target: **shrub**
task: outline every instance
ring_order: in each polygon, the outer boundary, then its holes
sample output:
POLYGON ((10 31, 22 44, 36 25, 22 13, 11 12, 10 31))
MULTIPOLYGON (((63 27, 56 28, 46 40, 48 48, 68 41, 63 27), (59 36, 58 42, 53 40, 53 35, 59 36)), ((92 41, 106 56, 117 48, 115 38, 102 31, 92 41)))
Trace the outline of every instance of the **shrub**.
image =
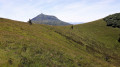
POLYGON ((120 28, 120 13, 115 13, 117 14, 110 15, 104 18, 104 22, 105 20, 107 22, 107 26, 111 26, 115 28, 116 27, 120 28))
POLYGON ((118 42, 120 42, 120 38, 119 36, 118 42))
POLYGON ((30 18, 28 22, 31 26, 32 24, 32 22, 30 18))
POLYGON ((73 29, 73 25, 72 24, 71 29, 73 29))
POLYGON ((9 58, 8 62, 11 66, 13 63, 13 62, 11 58, 9 58))

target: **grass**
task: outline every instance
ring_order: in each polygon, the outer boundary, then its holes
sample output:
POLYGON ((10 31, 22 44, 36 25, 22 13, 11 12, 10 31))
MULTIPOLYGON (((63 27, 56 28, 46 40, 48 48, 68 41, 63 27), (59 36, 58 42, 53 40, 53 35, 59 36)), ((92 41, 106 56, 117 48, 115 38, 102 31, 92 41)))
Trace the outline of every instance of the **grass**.
POLYGON ((75 24, 74 29, 71 29, 71 26, 52 26, 36 24, 30 25, 28 23, 24 23, 19 21, 15 21, 7 19, 0 18, 0 67, 44 67, 48 66, 49 67, 112 67, 119 66, 120 60, 119 62, 120 52, 120 43, 117 42, 118 36, 118 35, 120 32, 118 28, 115 28, 107 27, 105 22, 102 19, 100 20, 84 24, 76 25, 75 24), (110 58, 109 61, 106 61, 105 58, 108 57, 110 58))
POLYGON ((74 26, 74 29, 71 29, 71 26, 62 27, 58 26, 60 27, 57 27, 56 32, 57 30, 60 31, 61 34, 73 39, 74 40, 79 42, 81 41, 89 52, 91 54, 92 54, 97 57, 101 59, 105 58, 106 57, 110 57, 109 61, 110 60, 109 64, 110 63, 111 63, 115 65, 118 65, 119 67, 120 59, 120 43, 118 41, 119 36, 120 32, 120 30, 117 28, 108 27, 106 26, 106 22, 101 19, 99 20, 83 24, 77 25, 74 26))

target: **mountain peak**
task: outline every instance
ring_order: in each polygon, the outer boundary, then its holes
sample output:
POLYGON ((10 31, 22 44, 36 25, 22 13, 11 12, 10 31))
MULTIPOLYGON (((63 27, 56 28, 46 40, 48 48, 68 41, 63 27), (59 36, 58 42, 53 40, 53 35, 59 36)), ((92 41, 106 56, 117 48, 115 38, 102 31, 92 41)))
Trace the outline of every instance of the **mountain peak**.
POLYGON ((55 16, 51 15, 46 15, 42 13, 40 14, 34 18, 32 20, 33 23, 42 24, 55 25, 71 25, 68 23, 64 22, 60 20, 55 16))
POLYGON ((42 13, 40 14, 38 15, 46 15, 42 13))

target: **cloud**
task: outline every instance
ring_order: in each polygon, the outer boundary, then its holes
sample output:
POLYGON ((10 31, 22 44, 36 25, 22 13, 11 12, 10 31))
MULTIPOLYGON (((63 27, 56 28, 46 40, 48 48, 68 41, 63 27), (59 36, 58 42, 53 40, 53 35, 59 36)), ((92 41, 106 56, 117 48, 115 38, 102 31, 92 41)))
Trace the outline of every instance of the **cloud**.
POLYGON ((117 0, 108 0, 110 1, 106 0, 107 1, 102 0, 100 1, 98 1, 91 4, 88 4, 88 1, 76 2, 69 4, 68 4, 61 6, 62 5, 58 6, 54 6, 56 7, 52 10, 60 10, 58 11, 54 11, 58 13, 55 14, 60 17, 60 18, 69 22, 73 21, 77 22, 84 21, 82 22, 87 22, 99 19, 104 17, 108 15, 119 11, 120 9, 116 9, 117 6, 114 4, 113 5, 111 4, 117 0))
POLYGON ((30 18, 32 18, 41 13, 41 12, 46 14, 58 16, 57 17, 60 19, 64 21, 73 22, 87 22, 99 19, 104 17, 110 14, 115 13, 120 11, 120 8, 117 6, 120 6, 120 1, 118 0, 98 0, 100 1, 96 0, 0 0, 0 17, 3 17, 12 19, 22 21, 26 21, 30 18))

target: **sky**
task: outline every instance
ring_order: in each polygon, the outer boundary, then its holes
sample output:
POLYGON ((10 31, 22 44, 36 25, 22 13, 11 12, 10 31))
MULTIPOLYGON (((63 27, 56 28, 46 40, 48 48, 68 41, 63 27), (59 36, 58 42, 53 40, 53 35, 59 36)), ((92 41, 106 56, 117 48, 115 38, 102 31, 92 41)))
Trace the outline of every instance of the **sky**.
POLYGON ((24 22, 28 21, 29 18, 31 18, 31 19, 42 13, 48 15, 53 15, 59 18, 60 20, 72 23, 84 22, 88 22, 96 20, 103 18, 108 15, 116 13, 119 13, 120 11, 120 0, 0 0, 0 17, 5 18, 7 18, 20 21, 26 21, 24 22))

